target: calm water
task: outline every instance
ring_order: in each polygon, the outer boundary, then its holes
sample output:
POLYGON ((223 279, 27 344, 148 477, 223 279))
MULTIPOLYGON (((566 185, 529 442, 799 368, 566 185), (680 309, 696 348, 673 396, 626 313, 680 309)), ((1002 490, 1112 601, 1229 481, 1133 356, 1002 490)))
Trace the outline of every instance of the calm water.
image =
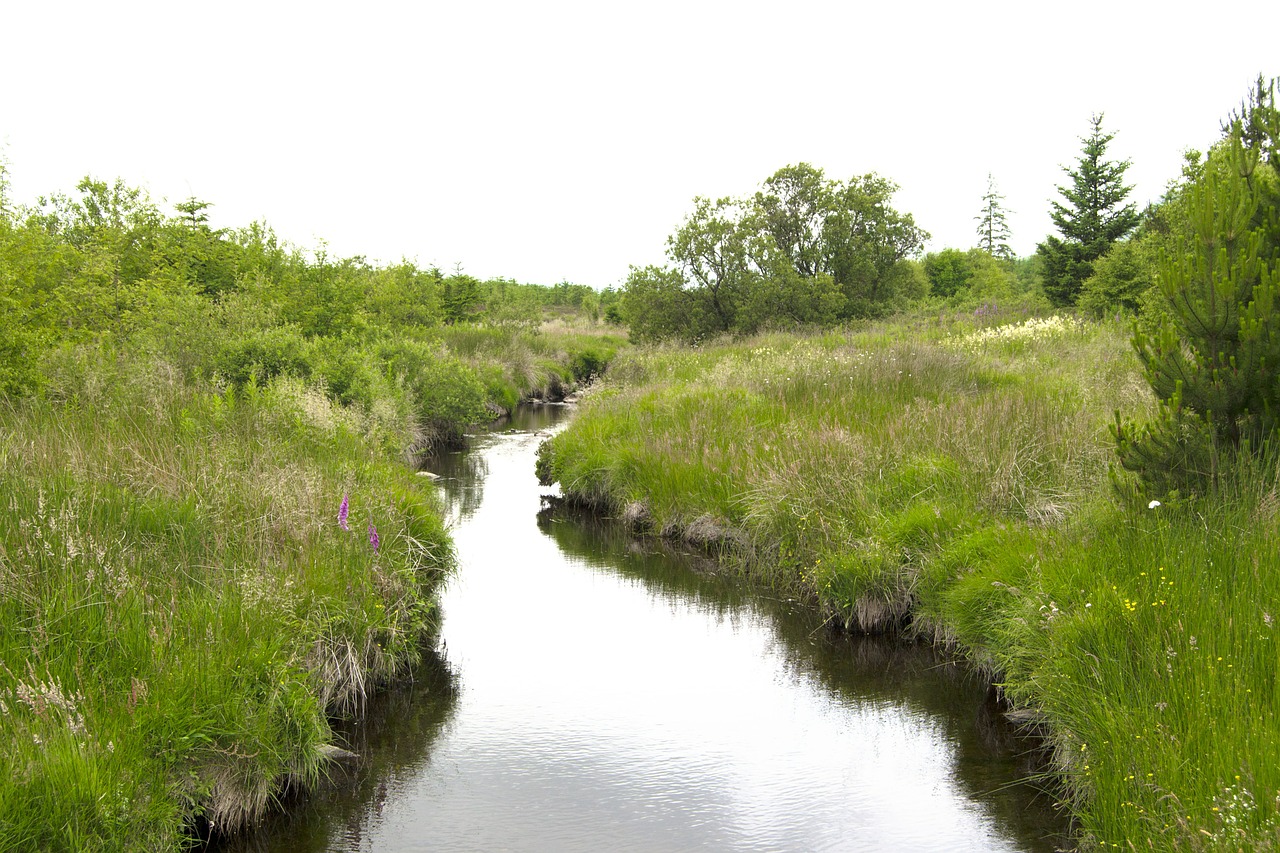
POLYGON ((924 647, 832 636, 809 614, 709 573, 704 560, 634 541, 615 526, 546 506, 533 472, 536 447, 562 410, 550 407, 525 413, 508 430, 479 436, 469 452, 432 461, 451 507, 461 569, 445 590, 443 643, 410 685, 372 702, 367 722, 345 733, 364 760, 359 771, 337 772, 332 787, 300 802, 231 849, 261 851, 1053 851, 1063 829, 1047 798, 1017 781, 1034 772, 1032 759, 987 700, 985 687, 924 647))

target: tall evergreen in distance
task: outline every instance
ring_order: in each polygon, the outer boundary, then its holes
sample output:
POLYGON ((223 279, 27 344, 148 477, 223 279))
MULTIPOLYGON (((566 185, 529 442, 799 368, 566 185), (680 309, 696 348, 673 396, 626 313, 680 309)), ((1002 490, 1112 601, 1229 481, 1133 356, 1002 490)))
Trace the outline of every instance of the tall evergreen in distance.
POLYGON ((982 199, 982 211, 974 218, 979 224, 977 231, 979 238, 978 247, 993 257, 1006 260, 1013 259, 1014 254, 1008 243, 1010 232, 1007 222, 1007 212, 1002 204, 1004 196, 998 193, 993 176, 989 173, 987 190, 982 199))
POLYGON ((1066 203, 1052 202, 1051 218, 1063 237, 1048 236, 1036 249, 1044 264, 1044 290, 1051 302, 1058 307, 1075 305, 1083 283, 1092 273, 1094 261, 1104 255, 1113 244, 1127 235, 1139 224, 1140 217, 1134 203, 1123 203, 1133 188, 1123 183, 1124 174, 1130 165, 1129 161, 1108 162, 1105 158, 1106 147, 1115 136, 1102 130, 1102 113, 1091 116, 1091 134, 1081 140, 1085 147, 1075 169, 1064 168, 1071 179, 1070 186, 1059 186, 1058 190, 1066 203))

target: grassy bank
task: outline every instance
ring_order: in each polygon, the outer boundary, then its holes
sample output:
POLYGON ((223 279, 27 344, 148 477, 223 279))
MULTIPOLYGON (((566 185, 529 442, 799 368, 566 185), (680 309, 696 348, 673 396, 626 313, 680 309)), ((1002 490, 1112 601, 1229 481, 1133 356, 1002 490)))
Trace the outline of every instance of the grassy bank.
POLYGON ((452 561, 435 489, 404 462, 418 450, 446 441, 528 396, 558 397, 601 369, 616 342, 583 330, 538 331, 457 326, 435 330, 433 339, 377 340, 340 352, 306 341, 295 352, 353 366, 352 372, 254 369, 235 377, 207 365, 246 337, 198 336, 195 322, 180 345, 155 346, 157 327, 118 347, 104 342, 51 350, 39 364, 40 394, 0 401, 0 491, 7 509, 0 523, 0 747, 9 770, 0 781, 0 850, 163 850, 179 848, 200 823, 232 831, 261 815, 286 788, 308 788, 325 773, 331 716, 359 713, 367 694, 413 666, 434 629, 437 587, 452 561), (353 377, 344 390, 333 383, 338 375, 353 377))
POLYGON ((0 849, 173 849, 196 814, 227 829, 256 816, 286 782, 312 783, 322 771, 322 748, 330 739, 326 713, 355 710, 367 690, 413 664, 434 620, 433 592, 450 561, 450 547, 431 488, 385 454, 370 436, 389 426, 358 415, 291 380, 241 393, 193 388, 155 362, 125 360, 65 367, 59 397, 0 406, 0 491, 8 505, 0 525, 0 740, 9 770, 0 784, 0 849), (348 531, 337 524, 343 495, 349 495, 348 531))
POLYGON ((171 850, 182 846, 201 823, 231 831, 260 815, 285 788, 307 788, 324 773, 332 715, 357 714, 370 690, 408 671, 434 630, 436 590, 452 556, 434 489, 412 471, 417 455, 461 440, 469 426, 498 417, 527 397, 556 399, 600 372, 624 340, 598 319, 604 298, 589 287, 562 282, 552 288, 399 264, 377 265, 286 245, 260 222, 238 230, 210 228, 206 203, 191 198, 168 217, 139 190, 86 178, 72 195, 53 194, 30 207, 0 206, 0 599, 0 850, 171 850))
POLYGON ((1256 464, 1196 501, 1135 511, 1114 504, 1107 472, 1114 455, 1108 427, 1116 411, 1136 415, 1152 405, 1122 329, 1061 319, 1013 319, 981 328, 974 319, 932 316, 817 337, 772 336, 696 349, 652 349, 624 356, 587 400, 571 428, 545 445, 539 473, 574 495, 653 531, 703 542, 753 575, 803 593, 853 630, 904 629, 960 649, 997 679, 1022 716, 1039 724, 1054 743, 1061 795, 1076 815, 1082 849, 1271 849, 1278 843, 1276 746, 1277 656, 1271 645, 1272 619, 1280 606, 1274 465, 1256 464))

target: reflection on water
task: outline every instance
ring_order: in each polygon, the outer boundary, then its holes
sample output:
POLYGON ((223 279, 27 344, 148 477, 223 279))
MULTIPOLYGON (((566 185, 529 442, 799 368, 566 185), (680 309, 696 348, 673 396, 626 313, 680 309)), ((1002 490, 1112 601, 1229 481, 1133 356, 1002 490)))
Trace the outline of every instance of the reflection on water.
MULTIPOLYGON (((449 512, 448 523, 455 527, 472 516, 482 503, 488 472, 488 456, 483 451, 450 453, 424 458, 421 469, 437 477, 436 482, 445 495, 449 512)), ((514 417, 501 422, 493 428, 498 431, 514 430, 540 437, 550 435, 557 423, 562 422, 569 408, 563 404, 548 404, 520 408, 514 417)))
POLYGON ((984 683, 965 667, 930 646, 879 637, 850 636, 829 627, 812 610, 763 589, 752 590, 742 578, 721 574, 715 561, 680 543, 634 537, 622 523, 552 500, 539 512, 539 526, 567 555, 594 569, 618 573, 641 584, 654 599, 673 607, 694 607, 705 615, 735 625, 754 617, 771 630, 790 679, 818 679, 824 688, 848 704, 887 703, 897 712, 925 717, 941 725, 944 738, 954 751, 957 780, 992 810, 1002 832, 1025 839, 1025 849, 1054 849, 1054 840, 1065 844, 1063 821, 1046 794, 1026 780, 1040 776, 1044 757, 1003 715, 984 683))
POLYGON ((633 540, 619 527, 558 509, 540 513, 542 492, 533 473, 535 448, 559 411, 548 407, 504 431, 477 438, 472 452, 428 463, 453 506, 460 569, 444 595, 443 664, 435 664, 438 691, 413 689, 399 699, 404 726, 371 722, 374 735, 354 744, 369 766, 337 792, 323 792, 245 850, 384 850, 657 851, 710 850, 1052 850, 1061 827, 1044 799, 1016 781, 1031 772, 1018 744, 987 703, 985 687, 925 647, 833 636, 808 612, 697 568, 697 562, 633 540))

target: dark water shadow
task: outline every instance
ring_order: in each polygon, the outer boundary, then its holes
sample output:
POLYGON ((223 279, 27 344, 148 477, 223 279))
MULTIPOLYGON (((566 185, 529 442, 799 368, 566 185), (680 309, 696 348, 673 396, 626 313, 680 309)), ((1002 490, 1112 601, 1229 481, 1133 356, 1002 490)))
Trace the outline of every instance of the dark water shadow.
POLYGON ((400 780, 420 772, 429 763, 433 745, 454 716, 459 692, 458 676, 435 650, 426 650, 411 680, 374 696, 367 703, 365 715, 358 719, 338 721, 334 726, 337 744, 359 756, 358 762, 330 764, 328 780, 312 792, 287 794, 276 809, 256 826, 234 835, 216 838, 201 848, 208 853, 278 853, 282 851, 320 851, 337 847, 350 850, 362 849, 362 836, 400 780))
POLYGON ((976 676, 971 668, 930 645, 881 636, 852 635, 829 626, 814 609, 720 569, 717 561, 690 547, 657 538, 636 536, 620 521, 601 517, 592 511, 550 499, 539 514, 539 527, 564 553, 597 570, 616 572, 640 583, 656 599, 692 605, 706 614, 728 621, 762 614, 785 652, 786 667, 798 676, 816 678, 826 691, 851 705, 890 705, 937 720, 955 751, 955 772, 960 787, 972 800, 988 805, 999 830, 1031 851, 1049 852, 1071 848, 1071 824, 1043 784, 1046 754, 1041 742, 1007 720, 986 681, 976 676))

